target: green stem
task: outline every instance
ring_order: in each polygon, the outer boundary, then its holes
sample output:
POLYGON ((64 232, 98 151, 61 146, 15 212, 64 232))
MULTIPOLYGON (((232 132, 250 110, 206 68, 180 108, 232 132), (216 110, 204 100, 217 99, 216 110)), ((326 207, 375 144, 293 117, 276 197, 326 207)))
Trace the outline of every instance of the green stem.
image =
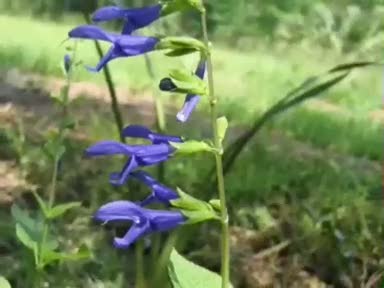
POLYGON ((168 274, 166 270, 170 257, 172 251, 176 243, 178 236, 178 232, 176 231, 172 231, 174 232, 171 232, 167 239, 167 240, 164 245, 161 253, 156 263, 157 263, 156 271, 155 271, 153 279, 152 287, 163 287, 158 284, 163 284, 164 279, 163 276, 168 274))
MULTIPOLYGON (((217 183, 221 207, 221 264, 222 288, 228 288, 229 286, 230 251, 229 242, 229 229, 228 212, 226 204, 226 200, 222 158, 222 152, 218 153, 215 153, 216 171, 217 177, 217 183)), ((207 67, 208 79, 211 116, 211 120, 214 144, 217 151, 222 151, 222 145, 219 137, 217 123, 218 114, 217 107, 218 98, 215 94, 214 87, 213 69, 210 45, 208 35, 206 12, 205 9, 201 15, 204 40, 208 50, 207 57, 207 67)))
MULTIPOLYGON (((109 92, 111 100, 111 106, 115 121, 118 131, 119 138, 121 142, 125 142, 125 140, 123 136, 122 138, 121 131, 123 130, 124 126, 122 116, 119 107, 119 105, 115 88, 110 71, 108 65, 104 65, 103 71, 105 79, 109 92)), ((99 42, 98 41, 94 41, 96 50, 100 59, 102 59, 103 55, 103 51, 99 42)), ((91 24, 91 21, 88 14, 87 13, 83 13, 84 18, 87 24, 91 24)))
POLYGON ((144 256, 143 258, 144 252, 144 243, 141 239, 141 241, 136 242, 135 252, 136 260, 136 282, 135 287, 140 288, 146 288, 146 283, 144 273, 144 256))
MULTIPOLYGON (((166 122, 163 103, 161 98, 161 94, 160 93, 156 93, 153 98, 154 98, 156 114, 156 127, 159 133, 164 133, 166 129, 166 122)), ((151 60, 147 54, 144 54, 145 64, 146 64, 146 68, 148 75, 151 80, 152 83, 154 83, 156 79, 153 67, 151 60)), ((161 162, 157 167, 158 167, 158 179, 161 183, 164 180, 165 176, 165 162, 161 162)))

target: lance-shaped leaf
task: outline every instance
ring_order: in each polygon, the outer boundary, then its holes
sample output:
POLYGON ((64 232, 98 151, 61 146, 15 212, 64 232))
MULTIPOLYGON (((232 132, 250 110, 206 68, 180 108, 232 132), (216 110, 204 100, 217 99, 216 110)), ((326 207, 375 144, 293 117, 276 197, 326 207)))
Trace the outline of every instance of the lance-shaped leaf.
POLYGON ((79 202, 69 202, 71 203, 60 204, 55 206, 49 210, 47 215, 45 216, 49 219, 53 219, 61 216, 71 209, 76 208, 81 206, 81 203, 79 202))
MULTIPOLYGON (((224 154, 224 173, 227 173, 232 168, 235 161, 243 150, 243 149, 260 129, 267 123, 273 119, 278 115, 304 102, 309 99, 319 96, 346 78, 350 72, 354 69, 362 68, 381 65, 379 62, 362 61, 360 62, 355 62, 338 65, 328 70, 328 72, 308 78, 299 86, 288 93, 274 105, 265 112, 261 117, 257 117, 254 122, 252 127, 232 143, 226 150, 224 154), (328 80, 323 80, 325 76, 328 80)), ((213 175, 214 168, 209 176, 213 175)))

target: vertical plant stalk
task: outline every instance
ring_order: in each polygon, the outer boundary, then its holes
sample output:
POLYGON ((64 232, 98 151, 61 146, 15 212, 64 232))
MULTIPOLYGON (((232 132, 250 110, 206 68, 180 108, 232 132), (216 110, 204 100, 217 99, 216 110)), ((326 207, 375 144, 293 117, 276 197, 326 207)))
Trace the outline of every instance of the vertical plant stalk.
MULTIPOLYGON (((123 122, 122 115, 119 108, 119 103, 117 97, 116 91, 108 65, 104 66, 103 71, 105 79, 109 92, 111 100, 111 105, 113 116, 114 114, 115 121, 118 131, 119 138, 121 142, 125 142, 125 140, 123 136, 122 138, 121 131, 123 130, 124 126, 123 122)), ((100 59, 102 59, 103 56, 103 52, 100 44, 98 41, 94 41, 95 47, 97 52, 100 59)), ((85 20, 87 24, 91 24, 91 21, 89 16, 85 11, 83 14, 85 20)))
POLYGON ((229 233, 229 221, 228 212, 226 204, 226 200, 224 178, 223 171, 222 152, 223 148, 219 137, 217 123, 218 113, 217 108, 218 98, 215 94, 214 87, 213 68, 211 52, 208 34, 206 11, 205 9, 201 14, 201 18, 204 40, 208 51, 207 54, 207 66, 208 82, 211 116, 211 121, 213 133, 213 140, 215 147, 219 152, 215 153, 216 170, 217 178, 217 186, 219 194, 221 209, 221 264, 222 288, 229 288, 230 260, 229 233))
POLYGON ((144 242, 145 241, 141 240, 137 242, 136 243, 135 251, 136 261, 136 276, 135 287, 140 288, 147 288, 145 279, 144 268, 144 242))
MULTIPOLYGON (((153 96, 155 104, 156 122, 156 127, 159 133, 164 133, 166 129, 166 121, 164 111, 164 106, 161 98, 161 94, 158 92, 153 96)), ((151 83, 154 83, 156 79, 153 67, 151 60, 147 54, 144 54, 145 63, 147 72, 148 75, 151 80, 151 83)), ((158 165, 158 180, 163 183, 165 176, 165 163, 163 162, 158 165)))

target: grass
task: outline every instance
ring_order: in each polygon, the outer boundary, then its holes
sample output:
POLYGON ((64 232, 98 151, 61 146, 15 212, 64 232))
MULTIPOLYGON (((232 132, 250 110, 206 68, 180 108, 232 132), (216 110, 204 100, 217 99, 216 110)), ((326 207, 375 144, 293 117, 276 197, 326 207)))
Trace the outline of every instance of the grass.
MULTIPOLYGON (((304 50, 299 47, 281 50, 260 48, 251 53, 242 52, 236 53, 227 48, 218 47, 215 51, 215 76, 217 92, 222 98, 223 107, 234 124, 244 124, 269 106, 288 91, 308 77, 325 71, 331 67, 349 59, 335 59, 331 51, 304 50)), ((349 111, 353 117, 341 117, 337 120, 328 120, 326 116, 302 112, 290 114, 281 121, 281 128, 288 130, 301 139, 308 136, 309 141, 322 146, 331 139, 330 135, 340 129, 344 131, 340 135, 344 135, 348 130, 352 131, 350 143, 337 141, 332 145, 343 146, 339 148, 358 155, 366 153, 372 158, 378 159, 380 154, 378 150, 379 139, 378 128, 369 122, 368 112, 379 110, 380 105, 381 77, 379 68, 371 68, 364 71, 356 72, 346 81, 326 94, 327 100, 349 111), (373 140, 362 145, 358 138, 360 131, 364 134, 363 138, 373 140), (330 127, 329 133, 325 132, 325 125, 330 127), (348 149, 344 145, 359 146, 348 149), (364 124, 365 129, 361 129, 361 120, 364 124), (319 127, 324 133, 316 132, 319 127)), ((68 42, 63 43, 68 31, 75 25, 63 23, 56 23, 23 17, 0 15, 0 69, 16 68, 45 75, 61 77, 61 62, 68 42)), ((110 62, 115 85, 139 90, 149 88, 152 84, 147 76, 143 59, 139 57, 110 62)), ((158 81, 172 68, 182 66, 193 69, 195 61, 194 57, 186 57, 181 60, 167 59, 159 53, 152 53, 151 55, 156 71, 158 81)), ((93 44, 88 41, 80 41, 78 58, 83 64, 94 65, 98 60, 93 44)), ((76 80, 94 82, 100 85, 104 85, 103 73, 91 74, 81 67, 76 73, 76 80)), ((172 101, 181 102, 182 98, 171 97, 172 101)), ((82 24, 80 18, 77 24, 82 24)))

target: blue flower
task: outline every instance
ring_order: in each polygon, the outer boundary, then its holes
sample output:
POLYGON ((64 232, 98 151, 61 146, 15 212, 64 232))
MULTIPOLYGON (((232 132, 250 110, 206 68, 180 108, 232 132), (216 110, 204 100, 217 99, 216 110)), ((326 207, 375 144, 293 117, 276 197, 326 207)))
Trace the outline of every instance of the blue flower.
POLYGON ((153 132, 144 126, 136 125, 127 126, 122 132, 123 137, 129 137, 147 139, 153 143, 149 145, 129 145, 114 141, 102 141, 86 149, 85 154, 92 157, 98 156, 115 155, 125 155, 130 157, 122 169, 120 173, 112 173, 110 176, 110 183, 119 186, 124 184, 127 180, 132 172, 138 169, 136 168, 154 165, 167 160, 172 156, 175 150, 169 142, 182 142, 181 138, 177 136, 164 135, 153 132))
POLYGON ((128 57, 135 56, 147 53, 153 51, 158 43, 160 39, 154 37, 150 37, 126 35, 121 35, 114 33, 103 31, 100 27, 92 25, 83 25, 75 28, 68 33, 70 38, 75 38, 104 41, 112 43, 112 45, 108 52, 104 56, 100 61, 95 68, 89 68, 89 70, 98 72, 110 61, 117 58, 122 57, 128 57))
POLYGON ((139 205, 143 207, 156 202, 162 203, 169 206, 171 200, 177 199, 179 196, 174 190, 162 184, 153 178, 151 176, 149 173, 142 171, 136 171, 131 173, 132 177, 137 179, 149 187, 152 191, 151 195, 150 195, 144 200, 139 205))
POLYGON ((128 178, 131 172, 140 167, 151 166, 167 160, 171 157, 175 150, 170 144, 166 144, 138 145, 128 145, 114 141, 102 141, 88 148, 85 152, 86 156, 94 157, 96 156, 119 155, 123 155, 130 156, 129 160, 126 163, 120 173, 111 173, 110 180, 111 184, 120 186, 124 184, 128 178))
POLYGON ((182 138, 178 136, 165 135, 153 132, 151 130, 144 126, 138 125, 130 125, 123 129, 122 134, 123 137, 140 138, 149 140, 154 144, 159 144, 173 142, 179 143, 183 142, 182 138))
MULTIPOLYGON (((186 122, 189 118, 191 114, 199 102, 200 100, 200 96, 191 94, 188 94, 185 99, 184 105, 183 105, 182 109, 178 112, 176 117, 178 121, 182 122, 186 122)), ((206 61, 201 59, 195 72, 195 73, 199 78, 203 79, 205 74, 206 66, 206 61)))
MULTIPOLYGON (((181 122, 186 122, 189 118, 191 114, 196 107, 200 100, 200 96, 192 94, 187 94, 189 95, 186 95, 185 101, 182 108, 177 114, 177 120, 181 122)), ((167 78, 163 78, 165 79, 162 79, 159 86, 161 91, 167 91, 171 92, 176 90, 178 88, 172 80, 173 79, 167 78)), ((203 59, 201 59, 195 72, 195 75, 202 79, 204 78, 206 67, 206 61, 203 59)))
POLYGON ((92 17, 93 22, 97 23, 102 22, 114 20, 124 20, 124 25, 122 34, 127 35, 131 34, 134 31, 149 25, 153 22, 160 18, 162 8, 161 4, 157 5, 140 8, 127 9, 116 6, 109 6, 101 8, 94 13, 92 17))
POLYGON ((116 237, 114 239, 114 246, 117 248, 127 248, 139 239, 151 233, 162 232, 174 229, 186 222, 186 218, 182 213, 175 211, 164 211, 147 209, 140 206, 129 201, 115 201, 102 206, 94 215, 94 219, 100 222, 107 223, 111 222, 114 223, 132 223, 132 225, 122 238, 116 237))

